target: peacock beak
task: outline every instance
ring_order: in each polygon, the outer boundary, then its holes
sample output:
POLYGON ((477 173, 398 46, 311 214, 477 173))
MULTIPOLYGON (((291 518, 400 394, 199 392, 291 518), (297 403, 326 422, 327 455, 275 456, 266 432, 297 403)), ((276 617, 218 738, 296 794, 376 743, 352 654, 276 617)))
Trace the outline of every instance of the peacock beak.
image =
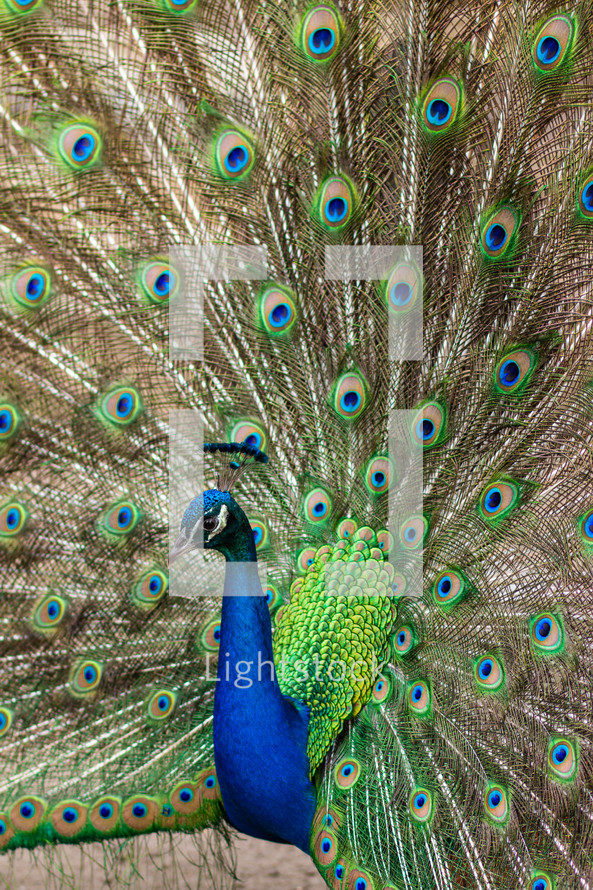
POLYGON ((182 554, 192 549, 193 545, 191 538, 188 538, 186 531, 182 529, 169 554, 169 558, 168 562, 170 567, 182 554))

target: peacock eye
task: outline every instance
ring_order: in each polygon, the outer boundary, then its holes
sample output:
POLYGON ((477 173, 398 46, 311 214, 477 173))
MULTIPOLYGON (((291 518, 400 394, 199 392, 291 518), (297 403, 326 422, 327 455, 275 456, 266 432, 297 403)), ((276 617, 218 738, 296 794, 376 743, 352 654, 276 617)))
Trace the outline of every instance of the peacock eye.
POLYGON ((209 517, 204 517, 203 523, 203 527, 205 531, 212 532, 217 526, 218 522, 217 517, 211 516, 209 517))

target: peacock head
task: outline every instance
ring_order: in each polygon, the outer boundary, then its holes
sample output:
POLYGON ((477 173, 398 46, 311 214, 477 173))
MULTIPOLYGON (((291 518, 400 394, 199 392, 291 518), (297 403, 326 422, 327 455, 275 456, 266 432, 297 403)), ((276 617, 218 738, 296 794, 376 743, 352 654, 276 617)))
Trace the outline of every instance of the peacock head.
POLYGON ((228 491, 210 489, 193 499, 187 508, 181 522, 179 534, 169 556, 169 564, 173 563, 183 554, 196 549, 216 550, 221 553, 230 561, 255 561, 256 557, 253 531, 245 514, 228 491))

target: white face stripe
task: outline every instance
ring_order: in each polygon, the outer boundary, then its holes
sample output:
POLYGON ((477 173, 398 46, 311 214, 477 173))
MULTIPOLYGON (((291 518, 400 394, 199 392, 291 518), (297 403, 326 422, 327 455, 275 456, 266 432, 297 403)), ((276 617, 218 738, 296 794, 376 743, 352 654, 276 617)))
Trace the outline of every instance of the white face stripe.
MULTIPOLYGON (((217 520, 217 524, 216 528, 208 533, 210 539, 211 539, 220 533, 226 527, 229 516, 229 510, 226 505, 222 504, 217 520)), ((202 527, 203 521, 203 516, 201 514, 191 530, 189 540, 194 541, 194 536, 198 530, 202 527)))

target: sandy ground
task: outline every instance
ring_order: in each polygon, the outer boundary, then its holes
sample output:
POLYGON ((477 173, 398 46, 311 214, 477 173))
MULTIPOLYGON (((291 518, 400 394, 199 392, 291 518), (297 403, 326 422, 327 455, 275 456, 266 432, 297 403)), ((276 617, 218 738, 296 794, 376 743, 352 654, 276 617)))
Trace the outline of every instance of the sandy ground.
MULTIPOLYGON (((236 847, 236 873, 239 880, 235 883, 210 878, 195 864, 196 856, 193 845, 188 838, 181 838, 175 853, 176 865, 172 864, 170 857, 158 853, 160 837, 151 839, 148 850, 140 856, 137 874, 130 867, 130 857, 123 857, 115 870, 111 870, 111 879, 106 881, 102 861, 103 847, 96 844, 86 846, 87 855, 82 859, 78 847, 60 846, 55 848, 61 860, 48 864, 46 860, 36 862, 29 851, 17 851, 13 860, 0 856, 0 888, 13 888, 19 890, 66 890, 77 887, 86 890, 162 890, 170 888, 184 888, 194 890, 216 890, 221 886, 240 890, 326 890, 326 886, 309 857, 294 847, 269 843, 240 835, 236 847), (198 883, 199 872, 203 877, 198 883)), ((213 854, 209 854, 209 861, 213 861, 213 854)))

